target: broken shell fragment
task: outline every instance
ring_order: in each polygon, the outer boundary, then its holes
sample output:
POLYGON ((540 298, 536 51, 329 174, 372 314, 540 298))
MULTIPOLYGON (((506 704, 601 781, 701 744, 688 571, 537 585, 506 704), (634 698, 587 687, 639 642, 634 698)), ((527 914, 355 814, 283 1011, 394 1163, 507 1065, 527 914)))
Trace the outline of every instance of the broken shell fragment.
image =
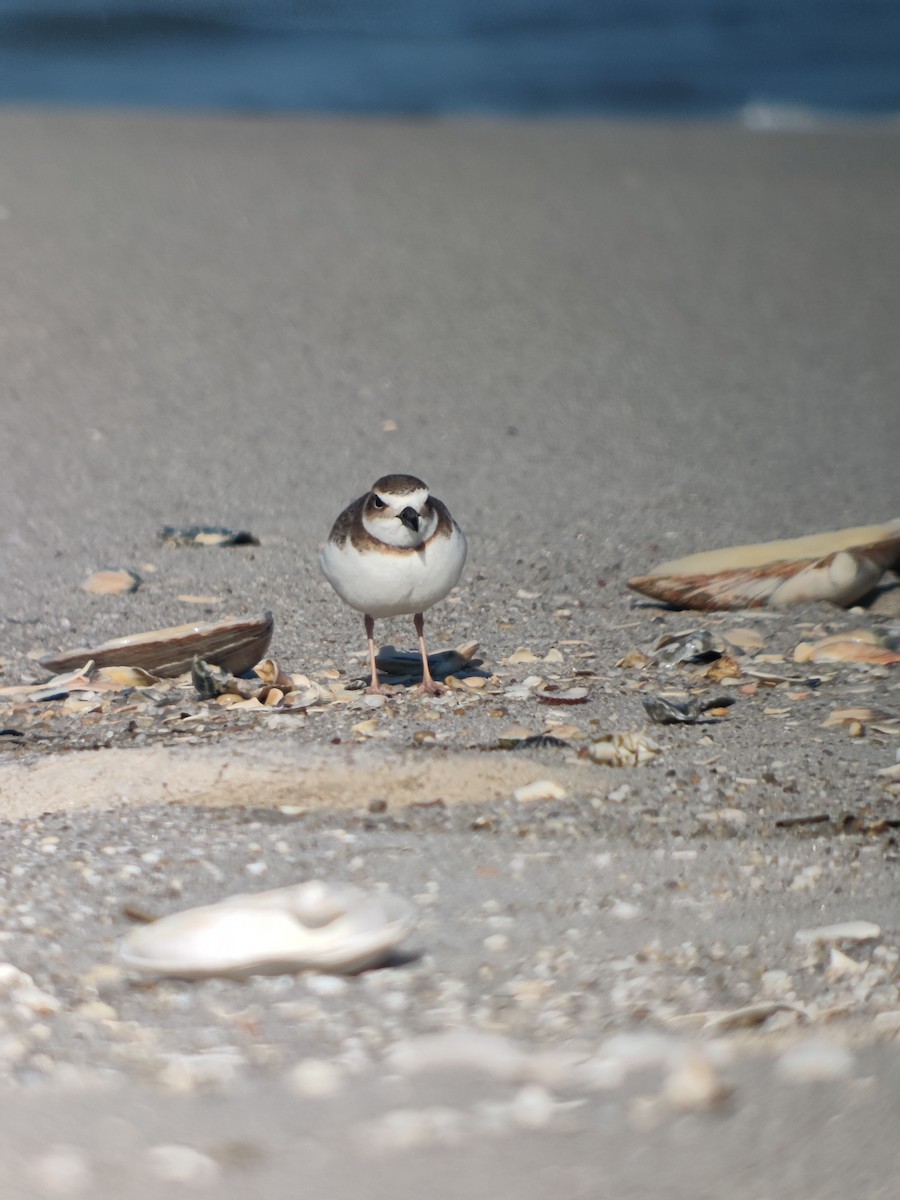
POLYGON ((794 661, 819 663, 846 662, 876 665, 890 665, 900 662, 900 653, 893 650, 872 630, 862 629, 849 632, 829 635, 813 643, 800 642, 793 653, 794 661))
POLYGON ((230 618, 211 624, 187 624, 113 639, 96 647, 79 649, 41 658, 41 665, 57 673, 80 668, 90 659, 99 667, 120 666, 138 667, 159 677, 173 677, 189 671, 194 658, 198 657, 237 675, 247 670, 263 657, 271 641, 274 624, 272 613, 267 611, 254 616, 230 618))
POLYGON ((563 787, 552 780, 543 779, 534 781, 528 784, 521 786, 513 791, 513 799, 520 803, 526 803, 544 800, 554 800, 566 798, 567 793, 563 787))
POLYGON ((589 700, 589 690, 584 687, 573 687, 554 691, 550 685, 545 685, 535 689, 534 695, 542 704, 563 706, 583 704, 589 700))
POLYGON ((142 581, 137 573, 125 568, 111 568, 96 571, 89 575, 81 585, 82 590, 96 594, 124 594, 136 592, 142 581))
POLYGON ((806 929, 797 930, 794 935, 796 941, 809 944, 813 943, 856 942, 879 940, 882 932, 880 925, 864 920, 853 920, 842 923, 806 929))
POLYGON ((93 670, 90 675, 90 687, 98 691, 117 691, 132 688, 148 688, 159 682, 159 677, 140 668, 113 666, 93 670))
POLYGON ((670 667, 681 664, 711 662, 720 657, 723 651, 722 644, 707 629, 698 629, 675 634, 663 635, 657 642, 654 648, 657 652, 656 658, 660 665, 670 667))
POLYGON ((729 610, 743 608, 780 607, 824 601, 840 606, 852 605, 876 585, 884 571, 900 563, 900 518, 883 524, 851 528, 780 541, 737 546, 687 556, 660 565, 649 574, 628 580, 629 588, 678 607, 705 610, 729 610))
POLYGON ((896 720, 891 714, 883 710, 864 706, 858 706, 833 710, 822 724, 823 729, 845 724, 850 725, 857 723, 865 725, 874 722, 890 723, 896 720))
POLYGON ((119 953, 127 966, 149 973, 186 979, 217 975, 241 977, 253 974, 278 974, 304 970, 352 973, 384 962, 413 926, 416 912, 406 900, 389 892, 369 891, 359 887, 315 880, 296 885, 255 894, 236 895, 218 903, 176 913, 130 931, 121 944, 119 953))
POLYGON ((506 749, 516 746, 533 735, 533 731, 521 725, 513 725, 506 728, 498 734, 497 740, 500 747, 506 749))
POLYGON ((649 696, 642 699, 643 707, 652 721, 662 724, 695 724, 707 711, 727 708, 735 703, 735 697, 723 695, 712 697, 693 697, 685 702, 676 702, 662 696, 649 696))
POLYGON ((220 547, 244 545, 260 546, 259 538, 247 531, 234 531, 223 527, 207 526, 195 526, 188 528, 181 528, 166 526, 159 531, 159 537, 163 544, 173 546, 216 546, 220 547))
POLYGON ((761 651, 765 646, 765 640, 757 630, 750 628, 740 628, 731 630, 724 634, 725 641, 732 647, 751 655, 761 651))
POLYGON ((261 688, 259 680, 241 680, 236 678, 229 672, 214 665, 196 655, 191 664, 191 677, 194 688, 202 699, 215 699, 223 695, 230 694, 247 699, 255 697, 261 688))
POLYGON ((614 767, 635 767, 649 761, 661 752, 661 747, 650 737, 641 733, 624 732, 626 733, 612 733, 594 741, 584 752, 591 760, 600 765, 614 767))

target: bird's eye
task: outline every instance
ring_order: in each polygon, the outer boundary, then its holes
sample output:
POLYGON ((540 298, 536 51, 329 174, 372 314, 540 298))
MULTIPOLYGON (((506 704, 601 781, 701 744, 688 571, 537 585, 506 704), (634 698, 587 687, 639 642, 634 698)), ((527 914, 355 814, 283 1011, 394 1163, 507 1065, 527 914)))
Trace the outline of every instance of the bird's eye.
POLYGON ((373 495, 373 504, 376 509, 384 509, 386 506, 385 502, 382 500, 377 495, 373 495))

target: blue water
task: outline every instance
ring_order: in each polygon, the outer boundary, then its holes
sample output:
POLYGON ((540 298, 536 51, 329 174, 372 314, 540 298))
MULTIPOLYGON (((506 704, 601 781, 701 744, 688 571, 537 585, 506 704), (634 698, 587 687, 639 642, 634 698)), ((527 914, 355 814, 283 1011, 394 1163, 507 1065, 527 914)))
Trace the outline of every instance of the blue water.
POLYGON ((354 113, 443 114, 447 113, 604 114, 640 116, 728 116, 755 111, 807 115, 879 115, 900 113, 900 0, 106 0, 0 0, 0 102, 354 113))

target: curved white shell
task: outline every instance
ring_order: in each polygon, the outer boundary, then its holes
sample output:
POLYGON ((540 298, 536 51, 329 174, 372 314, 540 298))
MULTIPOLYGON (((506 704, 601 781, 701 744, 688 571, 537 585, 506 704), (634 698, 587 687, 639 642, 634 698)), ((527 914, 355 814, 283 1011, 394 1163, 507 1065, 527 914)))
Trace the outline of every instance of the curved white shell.
POLYGON ((177 913, 131 931, 120 945, 120 956, 128 966, 150 973, 187 978, 220 975, 276 974, 309 969, 351 973, 383 962, 414 925, 415 911, 406 900, 387 892, 368 891, 355 886, 317 880, 256 894, 238 894, 218 903, 177 913))
POLYGON ((630 588, 678 607, 706 610, 770 607, 777 608, 826 600, 838 606, 850 606, 876 586, 885 570, 900 565, 900 519, 883 524, 828 532, 782 541, 730 547, 696 554, 660 565, 647 575, 627 580, 630 588))

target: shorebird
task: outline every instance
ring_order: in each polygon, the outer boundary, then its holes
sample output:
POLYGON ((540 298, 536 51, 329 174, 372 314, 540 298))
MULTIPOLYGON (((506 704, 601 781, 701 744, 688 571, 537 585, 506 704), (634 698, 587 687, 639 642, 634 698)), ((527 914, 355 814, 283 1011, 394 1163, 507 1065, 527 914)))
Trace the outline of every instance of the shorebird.
POLYGON ((442 502, 429 494, 427 485, 414 475, 392 474, 379 478, 367 493, 353 502, 339 515, 318 558, 322 571, 341 599, 364 616, 371 672, 370 692, 381 693, 375 660, 374 619, 413 614, 422 662, 422 690, 435 694, 443 689, 431 676, 424 633, 424 612, 448 594, 460 577, 468 548, 462 531, 442 502))

